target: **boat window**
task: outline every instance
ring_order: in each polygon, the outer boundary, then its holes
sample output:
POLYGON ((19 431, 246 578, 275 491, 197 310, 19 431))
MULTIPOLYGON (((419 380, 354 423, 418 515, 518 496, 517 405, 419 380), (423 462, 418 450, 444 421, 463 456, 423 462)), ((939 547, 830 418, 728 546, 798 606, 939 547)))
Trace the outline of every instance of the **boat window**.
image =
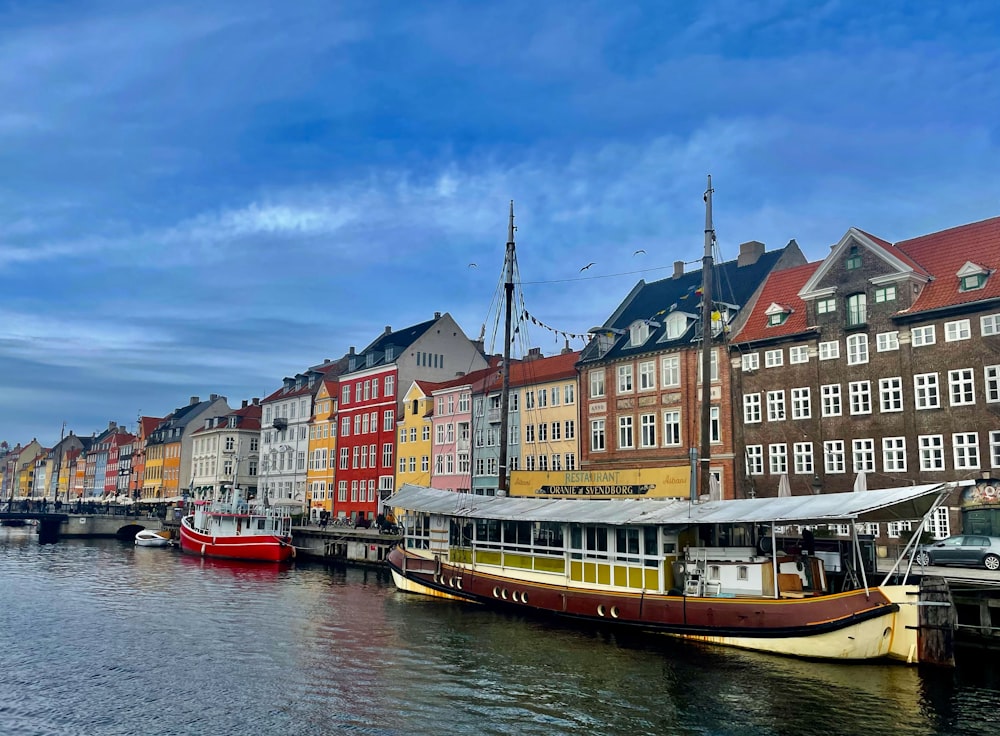
POLYGON ((607 553, 608 550, 607 527, 586 526, 586 551, 593 552, 607 553))
POLYGON ((639 529, 634 527, 616 528, 616 547, 617 559, 620 561, 633 562, 639 562, 639 529))
POLYGON ((534 536, 533 545, 537 547, 549 547, 562 548, 564 544, 562 524, 550 522, 536 522, 534 526, 534 536))
POLYGON ((530 546, 532 542, 532 522, 522 521, 503 521, 503 543, 506 545, 519 545, 530 546))
POLYGON ((501 530, 499 521, 491 519, 477 519, 475 523, 475 538, 478 543, 501 543, 501 530))
POLYGON ((450 546, 455 547, 471 548, 473 541, 473 526, 472 522, 466 519, 459 519, 451 518, 450 523, 449 540, 450 546))
POLYGON ((415 513, 406 517, 404 521, 406 532, 406 543, 407 547, 417 549, 428 549, 430 545, 430 516, 426 513, 415 513))

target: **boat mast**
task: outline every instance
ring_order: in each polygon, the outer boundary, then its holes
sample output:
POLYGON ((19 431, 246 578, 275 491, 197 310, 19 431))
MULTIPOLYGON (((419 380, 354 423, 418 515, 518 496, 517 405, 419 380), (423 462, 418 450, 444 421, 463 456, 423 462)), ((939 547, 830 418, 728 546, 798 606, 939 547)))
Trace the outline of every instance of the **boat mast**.
POLYGON ((708 175, 704 200, 706 204, 705 237, 702 271, 702 306, 701 321, 702 331, 701 360, 701 403, 700 465, 699 494, 703 496, 710 496, 710 433, 711 411, 711 354, 712 332, 712 293, 713 247, 715 239, 715 234, 712 218, 712 190, 711 175, 708 175))
POLYGON ((513 268, 515 251, 514 232, 514 205, 511 199, 509 216, 508 239, 506 244, 505 265, 505 313, 503 359, 502 364, 502 383, 500 413, 500 435, 499 473, 497 495, 508 495, 508 475, 507 471, 508 457, 508 414, 510 375, 509 371, 510 355, 513 290, 513 268))

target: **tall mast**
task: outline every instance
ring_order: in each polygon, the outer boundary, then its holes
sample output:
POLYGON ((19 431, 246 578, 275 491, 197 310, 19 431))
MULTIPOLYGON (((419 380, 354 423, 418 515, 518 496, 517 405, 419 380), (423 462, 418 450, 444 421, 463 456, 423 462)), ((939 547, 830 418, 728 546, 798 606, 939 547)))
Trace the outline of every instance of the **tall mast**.
POLYGON ((712 336, 712 289, 713 247, 715 235, 712 217, 712 190, 711 175, 707 176, 707 188, 704 198, 706 205, 705 238, 702 272, 702 306, 701 323, 702 327, 701 406, 700 463, 699 494, 703 496, 710 496, 710 434, 711 412, 711 358, 712 336))
POLYGON ((509 368, 510 360, 511 330, 513 294, 513 269, 515 252, 514 231, 514 205, 511 199, 505 259, 505 311, 501 401, 500 410, 500 437, 499 474, 497 495, 506 495, 508 490, 508 475, 507 471, 508 457, 508 417, 510 374, 509 368))

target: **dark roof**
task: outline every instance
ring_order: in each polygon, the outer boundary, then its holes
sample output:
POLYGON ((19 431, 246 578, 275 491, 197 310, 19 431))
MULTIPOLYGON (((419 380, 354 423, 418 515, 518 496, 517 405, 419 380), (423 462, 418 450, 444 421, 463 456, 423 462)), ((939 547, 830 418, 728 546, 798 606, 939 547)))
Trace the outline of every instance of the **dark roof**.
MULTIPOLYGON (((700 340, 699 322, 701 298, 702 269, 650 283, 640 281, 609 321, 603 325, 603 330, 614 331, 614 345, 604 355, 598 352, 598 339, 592 340, 582 352, 580 363, 599 360, 603 361, 684 346, 700 340), (665 319, 674 312, 692 314, 691 325, 677 338, 665 339, 665 319), (642 345, 631 347, 627 328, 639 320, 650 320, 650 337, 642 345)), ((787 247, 764 253, 752 264, 738 266, 737 260, 716 264, 713 270, 712 297, 714 302, 728 304, 741 309, 786 252, 787 247)))
POLYGON ((394 363, 399 356, 439 321, 442 317, 437 318, 395 331, 384 332, 369 345, 354 356, 355 364, 353 371, 348 367, 345 373, 354 372, 381 365, 388 365, 394 363), (394 354, 391 360, 385 360, 386 349, 390 347, 394 348, 394 354), (372 355, 372 363, 368 363, 368 355, 372 355))

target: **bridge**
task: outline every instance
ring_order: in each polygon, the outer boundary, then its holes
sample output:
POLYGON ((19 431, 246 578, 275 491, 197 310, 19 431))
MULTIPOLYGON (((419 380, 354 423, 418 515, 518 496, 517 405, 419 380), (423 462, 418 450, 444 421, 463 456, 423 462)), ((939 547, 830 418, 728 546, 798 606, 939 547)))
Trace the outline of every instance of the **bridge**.
POLYGON ((34 520, 38 522, 39 544, 55 543, 62 538, 107 538, 134 539, 136 533, 143 529, 159 530, 163 528, 163 521, 144 512, 112 513, 74 513, 31 511, 0 512, 0 524, 4 524, 8 521, 20 521, 34 520))

